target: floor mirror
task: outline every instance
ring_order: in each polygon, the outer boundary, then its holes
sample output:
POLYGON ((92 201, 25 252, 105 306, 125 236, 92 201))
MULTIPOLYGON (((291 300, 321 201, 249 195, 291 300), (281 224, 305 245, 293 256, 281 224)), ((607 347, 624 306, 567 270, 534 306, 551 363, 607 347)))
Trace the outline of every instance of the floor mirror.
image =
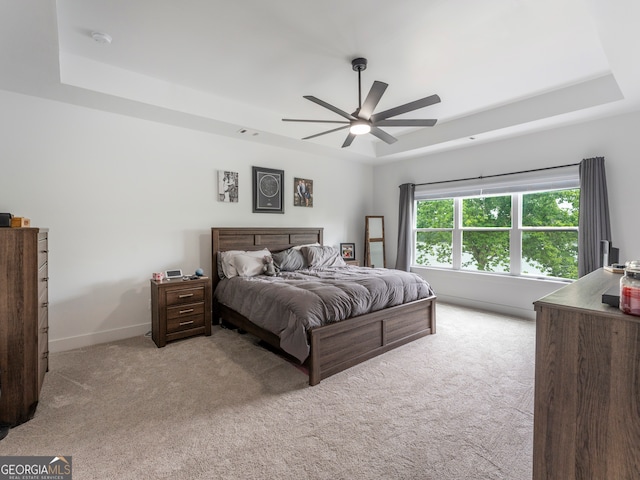
POLYGON ((365 216, 365 266, 372 267, 379 267, 386 268, 385 246, 384 229, 384 216, 365 216))

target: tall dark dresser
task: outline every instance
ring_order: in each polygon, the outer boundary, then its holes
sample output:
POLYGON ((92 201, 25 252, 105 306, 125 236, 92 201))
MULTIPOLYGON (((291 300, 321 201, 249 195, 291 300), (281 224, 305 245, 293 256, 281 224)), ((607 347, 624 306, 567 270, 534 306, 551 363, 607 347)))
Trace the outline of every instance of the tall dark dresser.
POLYGON ((36 228, 0 228, 0 424, 15 426, 32 418, 35 412, 45 374, 48 368, 48 229, 36 228))
POLYGON ((640 478, 640 317, 624 314, 618 309, 601 302, 602 294, 619 285, 621 275, 609 272, 601 268, 535 302, 537 315, 533 460, 533 480, 601 480, 636 480, 640 478))

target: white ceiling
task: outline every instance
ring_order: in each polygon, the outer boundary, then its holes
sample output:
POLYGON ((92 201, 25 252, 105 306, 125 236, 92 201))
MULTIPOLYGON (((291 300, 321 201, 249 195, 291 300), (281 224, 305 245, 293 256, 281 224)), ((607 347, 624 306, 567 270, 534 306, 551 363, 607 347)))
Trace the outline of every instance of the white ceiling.
POLYGON ((633 21, 640 9, 634 0, 367 0, 245 0, 239 1, 179 0, 0 0, 0 88, 21 92, 264 143, 375 164, 619 113, 640 108, 640 75, 634 56, 640 43, 633 21), (415 129, 384 128, 400 140, 390 146, 369 135, 356 138, 351 147, 341 150, 346 130, 303 141, 299 138, 331 129, 327 124, 281 122, 282 117, 340 120, 334 113, 302 98, 310 94, 351 113, 358 105, 357 74, 351 67, 352 58, 367 57, 369 65, 362 75, 363 98, 375 79, 389 84, 376 112, 437 93, 443 102, 405 115, 400 118, 439 118, 436 127, 415 129), (97 43, 91 37, 92 30, 108 33, 114 39, 110 45, 97 43))

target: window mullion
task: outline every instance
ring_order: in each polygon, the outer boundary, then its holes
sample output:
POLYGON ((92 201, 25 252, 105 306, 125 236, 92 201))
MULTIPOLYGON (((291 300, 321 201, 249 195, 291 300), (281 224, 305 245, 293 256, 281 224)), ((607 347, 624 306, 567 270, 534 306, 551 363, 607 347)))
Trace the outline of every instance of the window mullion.
POLYGON ((516 276, 521 275, 522 265, 521 266, 522 252, 522 231, 521 227, 522 209, 522 198, 521 194, 512 194, 512 223, 510 235, 510 274, 516 276))
POLYGON ((461 270, 462 244, 462 231, 461 227, 462 223, 462 198, 459 197, 454 199, 454 226, 452 238, 452 266, 454 270, 461 270))

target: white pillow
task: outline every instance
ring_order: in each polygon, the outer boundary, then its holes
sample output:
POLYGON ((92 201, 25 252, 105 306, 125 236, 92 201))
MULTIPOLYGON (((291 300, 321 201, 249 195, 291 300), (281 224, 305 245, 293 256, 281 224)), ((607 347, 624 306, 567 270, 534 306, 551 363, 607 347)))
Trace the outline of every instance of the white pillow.
POLYGON ((222 264, 223 273, 226 278, 230 278, 238 276, 238 272, 235 266, 234 262, 234 258, 239 255, 247 255, 261 259, 265 256, 270 254, 269 250, 265 248, 266 249, 255 251, 243 251, 235 250, 220 252, 220 260, 222 264))
POLYGON ((246 254, 240 254, 233 257, 233 262, 239 276, 242 277, 251 277, 263 274, 264 261, 263 257, 258 257, 246 254))
MULTIPOLYGON (((220 279, 227 278, 235 269, 231 262, 232 258, 236 255, 245 253, 245 251, 237 250, 232 250, 228 251, 218 251, 218 271, 220 279)), ((233 276, 237 276, 237 272, 234 273, 233 276)))

